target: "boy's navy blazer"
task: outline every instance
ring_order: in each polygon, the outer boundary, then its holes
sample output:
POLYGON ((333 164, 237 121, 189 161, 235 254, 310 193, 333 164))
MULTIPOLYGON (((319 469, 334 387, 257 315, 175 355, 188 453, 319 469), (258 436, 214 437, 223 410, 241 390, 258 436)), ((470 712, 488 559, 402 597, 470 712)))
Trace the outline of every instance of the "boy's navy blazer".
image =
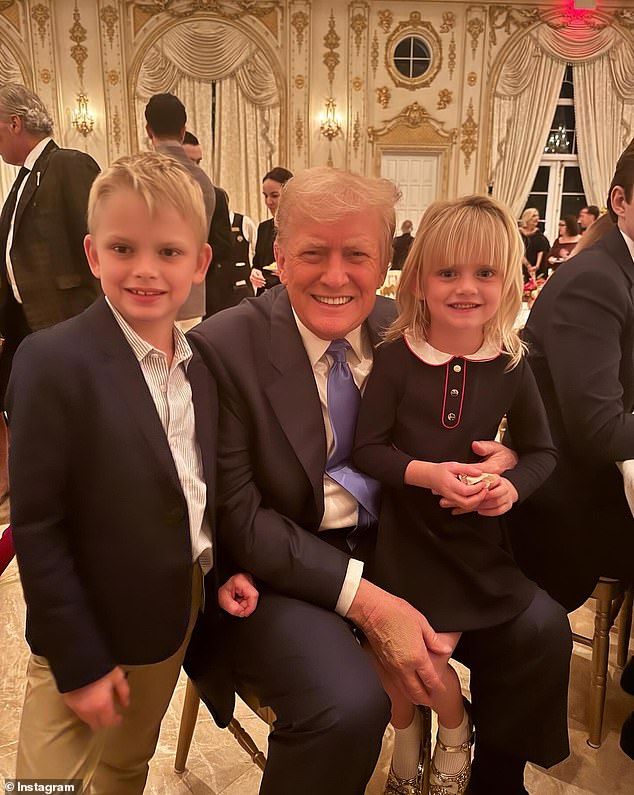
MULTIPOLYGON (((11 520, 27 608, 27 638, 34 653, 47 657, 61 692, 76 689, 103 676, 117 664, 147 664, 163 660, 175 652, 183 641, 190 611, 192 558, 187 505, 164 431, 137 359, 103 297, 77 317, 26 338, 16 355, 8 393, 8 407, 11 435, 11 520)), ((188 369, 195 407, 196 429, 208 492, 207 518, 215 536, 214 506, 216 467, 217 400, 214 380, 195 352, 188 369)), ((215 614, 217 601, 208 594, 209 612, 215 614)))

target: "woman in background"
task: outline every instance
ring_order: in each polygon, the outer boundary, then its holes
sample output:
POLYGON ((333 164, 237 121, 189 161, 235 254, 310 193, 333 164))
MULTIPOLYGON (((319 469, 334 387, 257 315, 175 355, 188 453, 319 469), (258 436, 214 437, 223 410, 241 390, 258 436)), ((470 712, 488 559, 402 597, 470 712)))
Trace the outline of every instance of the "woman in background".
POLYGON ((286 182, 293 177, 292 172, 282 167, 278 166, 269 171, 263 178, 262 189, 266 205, 273 217, 259 224, 257 232, 257 238, 250 277, 250 281, 257 295, 266 290, 280 283, 277 273, 269 268, 276 265, 273 250, 273 244, 275 237, 275 228, 274 223, 281 191, 286 182))
POLYGON ((579 226, 575 215, 567 215, 559 221, 559 235, 551 249, 548 258, 548 265, 553 271, 569 257, 576 244, 581 240, 581 236, 579 226))
POLYGON ((525 282, 531 279, 536 279, 540 277, 547 278, 547 264, 544 258, 551 248, 549 242, 538 227, 539 213, 536 208, 527 208, 521 216, 520 230, 524 244, 525 252, 522 263, 525 282))

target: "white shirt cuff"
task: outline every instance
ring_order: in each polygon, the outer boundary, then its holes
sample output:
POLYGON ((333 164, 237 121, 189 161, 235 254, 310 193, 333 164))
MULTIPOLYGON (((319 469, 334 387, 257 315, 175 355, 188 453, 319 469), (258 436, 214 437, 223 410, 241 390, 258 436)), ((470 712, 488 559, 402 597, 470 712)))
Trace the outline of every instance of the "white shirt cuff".
POLYGON ((345 617, 349 610, 355 597, 361 581, 363 572, 364 565, 362 561, 351 558, 349 561, 347 571, 339 597, 334 611, 341 616, 345 617))

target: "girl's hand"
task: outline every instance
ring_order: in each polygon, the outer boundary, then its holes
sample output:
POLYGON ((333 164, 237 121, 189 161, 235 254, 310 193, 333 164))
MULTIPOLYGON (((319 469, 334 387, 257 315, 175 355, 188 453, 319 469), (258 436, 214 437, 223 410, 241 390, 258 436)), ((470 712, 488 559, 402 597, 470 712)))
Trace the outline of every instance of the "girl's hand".
POLYGON ((478 509, 478 514, 485 516, 499 516, 509 511, 513 505, 518 499, 518 494, 513 484, 505 478, 499 477, 496 482, 489 487, 488 492, 478 509))
POLYGON ((253 268, 250 273, 249 278, 251 284, 255 291, 257 291, 257 289, 265 287, 266 282, 262 273, 259 269, 253 268))
POLYGON ((405 472, 405 483, 411 485, 429 489, 435 494, 439 495, 454 507, 467 511, 473 511, 478 509, 487 490, 487 483, 483 481, 473 485, 467 485, 458 480, 459 475, 464 474, 478 477, 484 470, 479 466, 465 464, 454 462, 435 463, 419 461, 411 461, 405 472))
POLYGON ((252 578, 248 573, 238 573, 229 578, 218 590, 218 601, 220 606, 231 615, 238 617, 247 617, 252 614, 257 605, 259 595, 252 578))

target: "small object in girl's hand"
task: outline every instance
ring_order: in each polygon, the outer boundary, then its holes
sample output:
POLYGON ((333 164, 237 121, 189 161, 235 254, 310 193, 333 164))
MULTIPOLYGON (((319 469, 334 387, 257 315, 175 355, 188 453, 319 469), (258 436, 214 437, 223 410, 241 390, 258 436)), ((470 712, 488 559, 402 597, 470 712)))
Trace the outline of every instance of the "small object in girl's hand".
POLYGON ((459 480, 466 485, 475 485, 479 483, 483 482, 488 489, 492 485, 495 479, 494 475, 486 473, 482 473, 481 475, 477 476, 472 476, 465 474, 461 474, 457 476, 459 480))

